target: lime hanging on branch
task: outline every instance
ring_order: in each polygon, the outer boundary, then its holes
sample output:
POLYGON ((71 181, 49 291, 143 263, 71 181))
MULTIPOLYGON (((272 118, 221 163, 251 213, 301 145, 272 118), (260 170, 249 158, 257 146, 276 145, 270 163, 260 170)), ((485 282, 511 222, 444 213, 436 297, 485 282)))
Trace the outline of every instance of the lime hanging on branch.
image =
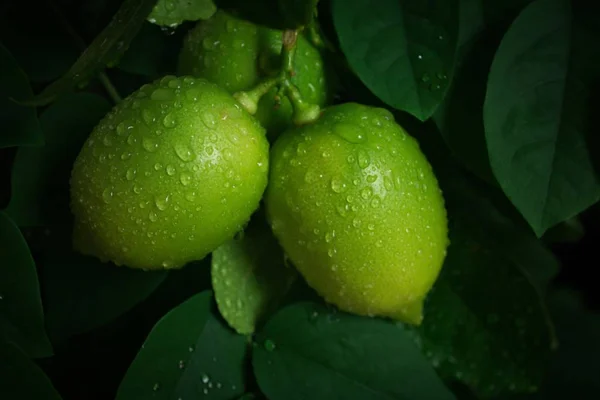
MULTIPOLYGON (((223 87, 231 93, 249 90, 264 80, 279 74, 281 65, 282 41, 282 31, 260 26, 236 17, 219 9, 209 20, 199 22, 186 37, 179 56, 179 73, 192 75, 205 78, 223 87)), ((317 49, 303 36, 299 35, 297 41, 293 63, 294 74, 290 80, 296 87, 306 102, 322 106, 327 104, 331 96, 330 85, 321 55, 317 49)), ((256 117, 273 137, 292 125, 292 106, 285 96, 281 96, 275 87, 262 97, 256 112, 256 117)))
POLYGON ((114 108, 96 127, 87 140, 74 164, 71 181, 71 207, 75 217, 74 246, 80 252, 130 267, 148 269, 177 268, 190 261, 201 259, 241 230, 258 206, 267 183, 268 145, 263 128, 230 94, 216 85, 201 79, 167 76, 139 89, 114 108))

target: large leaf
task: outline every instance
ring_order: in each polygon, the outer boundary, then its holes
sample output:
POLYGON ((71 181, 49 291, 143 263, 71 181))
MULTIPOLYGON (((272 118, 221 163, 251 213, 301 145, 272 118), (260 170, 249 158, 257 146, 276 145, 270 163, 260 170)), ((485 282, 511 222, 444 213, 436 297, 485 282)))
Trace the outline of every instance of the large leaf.
MULTIPOLYGON (((457 380, 465 384, 482 399, 509 393, 532 392, 540 386, 546 364, 556 341, 544 301, 546 289, 558 270, 557 262, 551 252, 528 230, 505 215, 496 198, 489 195, 490 188, 467 176, 445 156, 433 153, 431 158, 443 191, 449 216, 450 243, 446 260, 439 278, 427 298, 424 311, 424 321, 421 327, 414 329, 416 341, 442 376, 448 380, 457 380)), ((429 153, 429 143, 423 141, 424 147, 429 153)), ((428 139, 437 137, 429 132, 428 139)))
POLYGON ((212 282, 219 311, 232 328, 242 334, 252 334, 258 324, 264 322, 264 318, 278 306, 298 275, 296 270, 284 263, 284 255, 275 238, 264 221, 262 212, 259 218, 253 220, 240 238, 233 239, 222 245, 212 253, 212 282))
POLYGON ((110 23, 106 27, 94 40, 65 75, 51 84, 32 100, 29 104, 42 105, 50 103, 58 96, 87 81, 102 68, 107 65, 115 62, 125 51, 156 3, 156 0, 125 0, 110 23))
POLYGON ((333 16, 341 47, 351 66, 369 89, 388 105, 407 112, 424 121, 432 115, 444 97, 449 81, 453 74, 458 33, 459 13, 458 0, 428 2, 413 0, 400 2, 396 0, 382 0, 375 2, 367 0, 360 0, 349 2, 342 0, 333 0, 333 16))
POLYGON ((46 138, 46 146, 37 148, 20 148, 16 156, 12 173, 12 197, 6 211, 19 226, 34 226, 52 224, 64 224, 70 215, 69 204, 69 181, 72 165, 83 144, 95 125, 110 109, 110 103, 101 97, 87 92, 65 96, 48 108, 40 117, 41 126, 46 138))
POLYGON ((28 247, 18 228, 5 213, 0 211, 0 339, 11 341, 16 344, 31 357, 44 357, 52 354, 52 348, 44 327, 44 319, 36 268, 28 247))
POLYGON ((46 323, 49 334, 53 342, 59 344, 73 336, 99 327, 121 315, 146 298, 163 282, 167 275, 165 271, 145 271, 116 266, 111 263, 104 263, 93 257, 80 255, 71 249, 71 231, 69 226, 45 230, 43 240, 47 242, 47 248, 43 249, 38 257, 41 268, 40 278, 42 286, 46 311, 46 323))
POLYGON ((166 26, 172 28, 176 27, 185 21, 191 21, 204 20, 210 18, 216 10, 216 8, 212 0, 158 0, 148 18, 149 22, 162 26, 166 26))
POLYGON ((538 236, 557 223, 574 216, 600 199, 600 182, 587 146, 587 135, 593 127, 588 102, 592 94, 590 84, 600 77, 597 66, 600 59, 600 52, 597 46, 590 46, 591 38, 583 28, 574 22, 568 0, 537 0, 526 7, 512 25, 502 41, 491 67, 484 107, 484 120, 488 150, 493 171, 503 190, 527 220, 538 236))
POLYGON ((0 148, 12 146, 39 146, 43 144, 44 140, 40 128, 35 108, 17 104, 14 100, 29 100, 32 96, 32 91, 27 78, 7 49, 0 42, 0 121, 2 124, 2 128, 0 132, 0 148))
POLYGON ((8 400, 17 399, 31 399, 60 400, 61 398, 54 388, 51 382, 41 369, 20 349, 12 343, 0 343, 0 398, 8 400))
POLYGON ((432 367, 413 344, 408 335, 394 323, 374 318, 362 317, 336 311, 324 306, 308 303, 297 303, 282 310, 271 319, 257 337, 258 344, 253 353, 253 366, 260 388, 270 400, 339 399, 381 400, 402 399, 453 399, 454 397, 437 377, 432 367))
POLYGON ((192 399, 199 398, 215 400, 219 399, 228 400, 243 394, 245 390, 244 371, 247 345, 245 337, 237 334, 228 328, 226 324, 217 318, 211 293, 207 291, 193 297, 174 309, 162 318, 154 327, 128 371, 118 391, 117 400, 154 399, 192 399))

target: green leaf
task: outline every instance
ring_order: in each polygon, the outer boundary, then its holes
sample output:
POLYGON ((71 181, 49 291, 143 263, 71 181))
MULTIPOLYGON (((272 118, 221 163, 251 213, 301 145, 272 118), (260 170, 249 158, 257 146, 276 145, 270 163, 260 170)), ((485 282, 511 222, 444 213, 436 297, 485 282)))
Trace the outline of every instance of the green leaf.
POLYGON ((460 9, 461 27, 459 37, 459 51, 460 61, 457 65, 455 75, 444 100, 433 116, 435 122, 448 146, 454 154, 472 173, 489 183, 497 185, 491 169, 486 145, 482 111, 489 69, 497 46, 498 39, 484 31, 484 25, 481 0, 461 0, 460 9))
POLYGON ((60 396, 53 386, 50 380, 38 366, 32 361, 27 356, 24 352, 12 343, 0 343, 0 379, 0 398, 5 399, 30 399, 61 400, 60 396))
POLYGON ((221 314, 229 324, 233 328, 240 334, 252 334, 257 326, 278 306, 283 298, 287 294, 298 275, 296 270, 284 264, 284 255, 275 238, 262 218, 258 218, 251 222, 241 238, 233 239, 217 248, 212 254, 212 284, 219 310, 221 314))
POLYGON ((391 322, 374 318, 362 317, 335 311, 324 306, 308 303, 297 303, 282 310, 271 319, 257 337, 257 344, 253 353, 253 369, 261 389, 270 400, 339 399, 381 400, 402 399, 453 399, 454 397, 437 377, 431 366, 399 326, 391 322))
POLYGON ((597 46, 589 46, 592 38, 582 27, 574 22, 568 0, 537 0, 526 7, 514 22, 502 41, 491 67, 484 107, 484 120, 487 144, 492 169, 503 190, 529 223, 539 237, 550 227, 579 213, 600 199, 600 183, 587 147, 587 135, 593 128, 588 102, 592 96, 590 84, 600 76, 597 66, 600 59, 600 52, 597 46))
POLYGON ((69 208, 69 181, 72 165, 83 144, 95 125, 112 108, 107 100, 97 95, 88 93, 77 93, 63 97, 47 109, 40 117, 40 123, 46 139, 46 146, 37 148, 20 148, 15 159, 12 174, 12 197, 6 211, 19 226, 36 226, 56 224, 64 224, 71 216, 69 208))
POLYGON ((32 91, 27 77, 17 64, 15 60, 6 48, 0 42, 0 121, 2 124, 2 130, 0 134, 0 148, 15 146, 38 146, 43 145, 44 141, 40 128, 35 108, 17 104, 13 99, 20 100, 29 100, 32 96, 32 91))
POLYGON ((367 0, 360 0, 349 2, 342 0, 333 0, 333 19, 342 49, 348 61, 359 77, 372 92, 388 105, 409 113, 423 121, 427 120, 434 112, 444 97, 449 81, 453 74, 458 33, 459 11, 458 0, 429 2, 415 0, 399 2, 395 0, 382 0, 375 2, 367 0))
POLYGON ((216 8, 212 0, 158 0, 152 11, 148 17, 148 21, 155 24, 172 28, 176 27, 185 21, 190 21, 205 20, 209 18, 216 12, 216 8))
POLYGON ((106 27, 94 40, 65 75, 48 86, 31 101, 24 103, 36 105, 45 105, 51 102, 58 96, 73 89, 78 85, 87 81, 101 69, 105 66, 116 62, 126 50, 132 40, 136 35, 155 4, 156 0, 126 0, 121 6, 111 21, 106 27))
POLYGON ((0 211, 0 338, 14 342, 30 356, 36 358, 52 355, 52 348, 44 327, 44 318, 36 269, 34 262, 26 242, 18 228, 5 213, 0 211))
POLYGON ((47 248, 42 251, 39 257, 41 268, 40 278, 44 295, 44 302, 46 309, 46 325, 53 343, 62 343, 72 336, 98 328, 130 310, 134 306, 148 297, 165 279, 168 273, 164 271, 154 271, 150 272, 115 266, 111 263, 103 263, 94 257, 84 256, 73 251, 71 247, 71 229, 66 228, 45 229, 43 240, 47 242, 47 248))
POLYGON ((215 400, 221 399, 227 400, 241 396, 245 392, 244 368, 247 347, 245 337, 237 334, 228 328, 226 324, 217 318, 211 292, 207 291, 193 297, 171 311, 156 324, 127 372, 117 394, 117 400, 154 399, 190 399, 199 398, 215 400))

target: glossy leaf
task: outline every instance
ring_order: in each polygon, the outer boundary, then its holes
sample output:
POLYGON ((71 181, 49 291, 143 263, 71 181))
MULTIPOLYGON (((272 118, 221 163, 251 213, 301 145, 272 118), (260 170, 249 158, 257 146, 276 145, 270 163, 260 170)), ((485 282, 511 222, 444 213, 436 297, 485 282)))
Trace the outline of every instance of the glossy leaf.
POLYGON ((453 399, 454 397, 438 378, 431 366, 397 324, 375 318, 361 317, 335 311, 324 306, 308 303, 298 303, 283 309, 274 316, 257 336, 257 344, 253 353, 254 372, 261 389, 270 400, 338 399, 359 399, 364 400, 379 399, 453 399))
POLYGON ((51 102, 58 96, 89 80, 101 69, 107 65, 115 63, 120 58, 136 35, 155 4, 156 0, 125 0, 111 21, 106 27, 94 40, 65 75, 48 86, 28 104, 45 105, 51 102))
POLYGON ((20 148, 15 159, 12 174, 12 197, 6 211, 19 226, 40 226, 52 224, 63 224, 70 218, 69 201, 69 181, 72 165, 83 144, 95 125, 111 108, 107 100, 97 95, 88 93, 66 95, 44 111, 40 118, 40 123, 46 139, 46 146, 37 148, 20 148))
POLYGON ((212 282, 219 311, 232 328, 241 334, 252 334, 259 323, 263 322, 268 313, 274 311, 288 291, 298 275, 296 270, 284 263, 284 255, 268 226, 261 220, 253 220, 240 239, 233 239, 216 249, 212 254, 212 282))
POLYGON ((0 121, 2 124, 2 129, 0 132, 0 148, 15 146, 38 146, 43 145, 44 141, 37 117, 36 109, 31 107, 18 104, 13 100, 29 100, 32 96, 32 91, 27 77, 19 67, 16 61, 5 47, 0 42, 0 121))
POLYGON ((31 357, 44 357, 52 354, 52 348, 44 328, 44 316, 35 264, 26 242, 18 228, 5 213, 0 211, 0 340, 12 341, 31 357))
POLYGON ((375 2, 363 0, 349 2, 342 0, 333 0, 333 19, 342 49, 348 61, 359 77, 372 92, 388 105, 409 113, 423 121, 431 116, 445 96, 449 81, 453 75, 459 21, 458 0, 427 2, 414 0, 399 2, 395 0, 382 0, 375 2))
POLYGON ((145 271, 116 266, 111 263, 104 263, 93 257, 85 256, 73 251, 71 245, 71 227, 59 227, 45 230, 43 240, 47 242, 47 248, 43 250, 39 256, 41 268, 40 278, 44 295, 44 302, 46 309, 46 325, 53 343, 61 343, 73 336, 100 327, 126 312, 146 298, 168 277, 165 271, 145 271))
POLYGON ((211 292, 207 291, 194 296, 165 315, 154 327, 128 371, 118 391, 117 400, 154 399, 190 399, 194 398, 230 400, 244 394, 244 363, 246 355, 246 339, 229 329, 226 324, 217 318, 211 292))
POLYGON ((53 386, 51 381, 37 365, 32 361, 28 357, 22 350, 12 343, 0 343, 0 385, 0 398, 5 399, 31 399, 60 400, 61 397, 53 386))
POLYGON ((176 27, 185 21, 191 21, 204 20, 210 18, 216 10, 216 8, 212 0, 158 0, 152 11, 148 17, 148 21, 155 24, 172 28, 176 27))
POLYGON ((493 172, 504 191, 529 223, 537 235, 541 236, 548 228, 579 213, 600 199, 600 180, 587 147, 587 135, 594 127, 588 103, 592 94, 590 83, 599 77, 597 64, 600 59, 600 52, 597 46, 588 46, 592 39, 584 29, 574 22, 569 2, 565 0, 537 0, 526 7, 514 22, 502 40, 491 67, 484 107, 484 121, 488 151, 493 172))

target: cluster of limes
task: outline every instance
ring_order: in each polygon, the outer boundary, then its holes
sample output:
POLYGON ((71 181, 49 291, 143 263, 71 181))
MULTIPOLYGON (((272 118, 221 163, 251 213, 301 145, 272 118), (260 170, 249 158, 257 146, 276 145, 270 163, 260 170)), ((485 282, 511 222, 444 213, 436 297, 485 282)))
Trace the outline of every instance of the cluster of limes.
POLYGON ((179 268, 191 261, 201 259, 238 233, 263 201, 269 223, 282 248, 311 287, 341 309, 361 315, 385 316, 419 324, 423 300, 439 273, 448 245, 446 213, 443 198, 434 174, 417 142, 398 125, 388 110, 352 103, 330 105, 331 91, 321 53, 303 36, 297 39, 292 82, 305 102, 323 107, 319 117, 311 123, 294 127, 291 102, 274 87, 263 96, 253 116, 231 94, 251 89, 281 69, 282 32, 256 25, 220 11, 208 20, 199 22, 188 34, 180 54, 178 76, 166 76, 137 90, 113 109, 94 129, 75 162, 71 179, 71 206, 75 217, 74 246, 79 251, 119 265, 144 269, 179 268))

